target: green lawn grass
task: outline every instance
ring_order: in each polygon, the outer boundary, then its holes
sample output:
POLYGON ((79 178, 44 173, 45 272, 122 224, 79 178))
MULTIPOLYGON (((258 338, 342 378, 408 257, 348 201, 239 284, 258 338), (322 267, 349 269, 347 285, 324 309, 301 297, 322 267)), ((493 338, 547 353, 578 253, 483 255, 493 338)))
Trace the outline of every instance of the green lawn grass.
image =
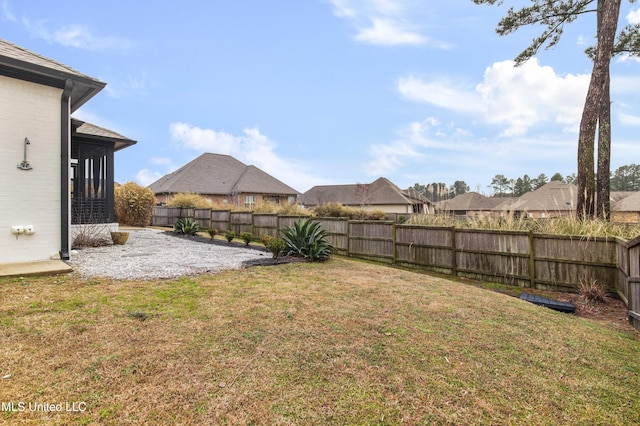
POLYGON ((325 263, 300 263, 223 272, 216 275, 157 281, 118 281, 67 276, 0 279, 0 400, 5 403, 80 403, 84 411, 57 412, 6 410, 0 413, 0 424, 454 424, 640 424, 640 334, 620 331, 605 324, 545 309, 511 297, 438 277, 336 258, 325 263))

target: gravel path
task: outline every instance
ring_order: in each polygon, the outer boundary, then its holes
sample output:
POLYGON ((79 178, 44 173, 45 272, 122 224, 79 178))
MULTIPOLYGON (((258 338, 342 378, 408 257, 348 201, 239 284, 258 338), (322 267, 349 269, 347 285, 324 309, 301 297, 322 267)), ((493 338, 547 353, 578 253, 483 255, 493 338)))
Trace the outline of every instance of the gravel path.
POLYGON ((127 230, 130 235, 125 245, 112 245, 94 248, 85 248, 72 252, 71 258, 67 263, 84 278, 98 276, 119 279, 144 279, 175 278, 180 276, 219 272, 223 270, 242 268, 243 264, 260 261, 271 256, 268 252, 253 249, 214 244, 205 244, 169 235, 165 231, 146 228, 127 230))

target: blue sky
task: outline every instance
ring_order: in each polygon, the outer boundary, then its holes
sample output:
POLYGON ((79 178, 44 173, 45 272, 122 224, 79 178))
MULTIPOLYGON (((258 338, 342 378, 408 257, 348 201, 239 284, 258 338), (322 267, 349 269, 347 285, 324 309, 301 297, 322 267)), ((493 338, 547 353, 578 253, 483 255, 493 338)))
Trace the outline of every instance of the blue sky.
MULTIPOLYGON (((516 69, 511 62, 540 31, 533 27, 502 38, 495 34, 495 26, 508 7, 529 3, 524 1, 506 1, 504 7, 477 6, 470 0, 305 0, 113 1, 99 3, 86 1, 1 0, 0 37, 108 83, 106 88, 73 115, 78 118, 109 128, 139 142, 116 154, 116 181, 146 185, 206 152, 229 154, 245 163, 257 166, 301 192, 320 184, 369 183, 382 175, 403 188, 419 183, 464 181, 473 189, 490 195, 489 183, 496 174, 515 177, 575 173, 578 130, 592 64, 582 51, 594 41, 595 16, 585 16, 567 27, 561 43, 516 69)), ((612 62, 612 171, 621 165, 640 162, 640 63, 634 58, 618 58, 612 62)), ((640 21, 640 5, 623 2, 620 25, 640 21)))

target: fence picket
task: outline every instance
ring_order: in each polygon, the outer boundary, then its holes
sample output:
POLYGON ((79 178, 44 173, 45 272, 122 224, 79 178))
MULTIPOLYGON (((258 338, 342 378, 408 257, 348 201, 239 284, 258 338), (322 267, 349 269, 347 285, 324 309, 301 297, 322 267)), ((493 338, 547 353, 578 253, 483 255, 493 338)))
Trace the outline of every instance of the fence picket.
MULTIPOLYGON (((578 291, 581 280, 596 280, 607 285, 610 290, 618 293, 627 306, 636 328, 640 330, 640 237, 632 241, 617 239, 571 237, 534 234, 530 232, 476 230, 397 224, 392 221, 354 221, 332 218, 315 218, 328 234, 328 239, 338 254, 419 269, 436 271, 453 275, 492 280, 500 283, 560 291, 578 291)), ((263 235, 277 236, 280 230, 293 225, 301 217, 212 210, 209 214, 209 226, 223 232, 230 229, 237 233, 250 232, 259 238, 263 235)), ((200 210, 160 207, 155 207, 152 223, 157 226, 172 226, 180 216, 206 222, 207 214, 200 210)))

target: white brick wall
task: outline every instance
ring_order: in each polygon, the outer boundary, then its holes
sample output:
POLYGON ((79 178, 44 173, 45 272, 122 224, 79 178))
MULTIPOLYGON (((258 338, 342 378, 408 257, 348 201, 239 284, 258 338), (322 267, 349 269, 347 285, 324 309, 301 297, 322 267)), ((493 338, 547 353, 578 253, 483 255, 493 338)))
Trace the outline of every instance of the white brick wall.
POLYGON ((24 262, 50 259, 52 255, 60 251, 61 241, 60 177, 61 163, 60 133, 61 129, 61 100, 62 90, 0 76, 0 177, 0 263, 24 262), (16 236, 11 233, 11 227, 16 225, 33 225, 36 232, 32 235, 23 235, 16 236), (27 149, 27 159, 33 168, 27 171, 18 169, 17 166, 23 159, 25 136, 31 142, 27 149))

